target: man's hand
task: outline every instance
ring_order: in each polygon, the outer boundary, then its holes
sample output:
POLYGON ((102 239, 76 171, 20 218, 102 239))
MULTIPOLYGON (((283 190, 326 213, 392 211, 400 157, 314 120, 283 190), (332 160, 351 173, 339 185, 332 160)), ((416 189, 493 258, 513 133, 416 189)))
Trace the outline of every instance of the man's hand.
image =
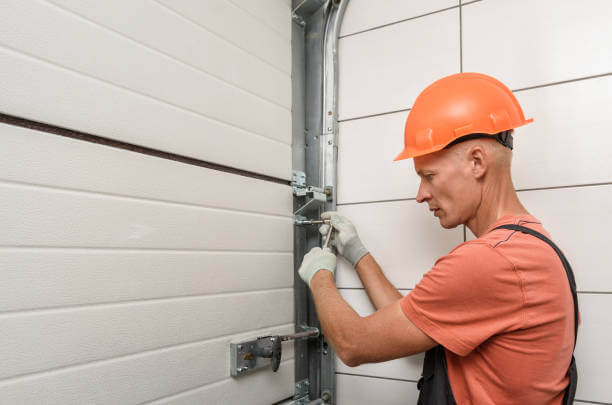
POLYGON ((300 276, 310 287, 310 283, 315 274, 320 270, 327 270, 334 274, 336 267, 336 257, 329 248, 322 249, 319 247, 314 247, 305 255, 298 272, 300 276))
MULTIPOLYGON (((321 219, 329 219, 334 230, 332 233, 330 244, 336 246, 338 253, 343 256, 355 267, 361 258, 367 254, 368 250, 366 249, 358 236, 355 226, 343 215, 335 211, 329 211, 321 214, 321 219)), ((319 229, 321 234, 326 235, 330 225, 324 224, 319 229)))

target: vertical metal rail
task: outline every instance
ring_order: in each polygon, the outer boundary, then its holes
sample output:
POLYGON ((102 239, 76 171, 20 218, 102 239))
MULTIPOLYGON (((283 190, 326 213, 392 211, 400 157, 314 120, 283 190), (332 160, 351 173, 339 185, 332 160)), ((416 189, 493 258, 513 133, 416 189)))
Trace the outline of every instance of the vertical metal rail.
MULTIPOLYGON (((293 0, 294 19, 292 40, 293 60, 292 76, 293 84, 293 169, 306 172, 306 184, 323 188, 331 186, 333 198, 321 208, 326 211, 336 209, 338 125, 337 103, 338 83, 338 62, 337 55, 339 30, 348 0, 293 0)), ((322 335, 319 339, 297 342, 295 348, 295 373, 296 383, 308 382, 309 399, 322 398, 325 404, 335 404, 335 354, 322 335)), ((309 290, 295 273, 295 307, 296 325, 320 326, 309 290)), ((294 266, 297 271, 305 253, 315 246, 320 246, 321 240, 317 227, 294 227, 294 266)))

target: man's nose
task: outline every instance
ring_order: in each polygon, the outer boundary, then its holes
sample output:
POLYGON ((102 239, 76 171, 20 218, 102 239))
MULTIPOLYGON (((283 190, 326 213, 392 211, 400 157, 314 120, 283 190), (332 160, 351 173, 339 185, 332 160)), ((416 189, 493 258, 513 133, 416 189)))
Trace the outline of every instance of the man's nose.
POLYGON ((419 187, 418 192, 416 197, 416 201, 419 203, 425 202, 427 200, 431 198, 431 195, 428 190, 426 190, 425 186, 424 188, 423 181, 421 181, 419 187))

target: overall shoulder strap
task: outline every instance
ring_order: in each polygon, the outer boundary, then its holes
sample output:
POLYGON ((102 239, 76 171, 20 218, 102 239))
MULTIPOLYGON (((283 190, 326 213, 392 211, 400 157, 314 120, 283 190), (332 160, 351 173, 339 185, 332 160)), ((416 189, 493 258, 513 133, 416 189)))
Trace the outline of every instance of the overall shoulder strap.
POLYGON ((574 308, 575 328, 575 336, 574 349, 576 344, 578 324, 578 304, 575 278, 571 266, 561 250, 548 238, 544 235, 530 228, 524 226, 513 224, 507 224, 499 226, 493 229, 507 229, 529 234, 536 237, 550 245, 560 258, 566 273, 569 283, 573 298, 574 308))

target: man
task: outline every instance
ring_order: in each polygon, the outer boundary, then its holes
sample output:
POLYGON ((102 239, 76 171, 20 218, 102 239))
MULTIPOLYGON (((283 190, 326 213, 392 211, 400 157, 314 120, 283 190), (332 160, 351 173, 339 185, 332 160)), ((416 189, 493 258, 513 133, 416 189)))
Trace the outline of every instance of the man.
MULTIPOLYGON (((298 274, 310 285, 323 331, 341 360, 351 367, 368 362, 381 362, 427 351, 420 403, 497 404, 559 404, 573 400, 573 391, 564 400, 575 341, 575 312, 571 270, 548 245, 532 235, 511 229, 495 229, 504 224, 522 225, 547 236, 539 220, 530 215, 518 198, 511 179, 512 129, 528 123, 517 100, 508 88, 492 77, 474 73, 461 73, 438 80, 419 95, 406 121, 404 150, 395 160, 414 158, 415 169, 421 180, 416 200, 426 204, 446 229, 465 224, 477 238, 461 244, 437 261, 410 293, 403 297, 384 275, 378 264, 361 242, 354 227, 347 218, 336 212, 324 212, 321 217, 330 220, 334 230, 332 244, 355 268, 377 312, 363 319, 343 300, 334 284, 336 257, 329 249, 313 248, 304 258, 298 274)), ((325 234, 328 225, 319 230, 325 234)))

